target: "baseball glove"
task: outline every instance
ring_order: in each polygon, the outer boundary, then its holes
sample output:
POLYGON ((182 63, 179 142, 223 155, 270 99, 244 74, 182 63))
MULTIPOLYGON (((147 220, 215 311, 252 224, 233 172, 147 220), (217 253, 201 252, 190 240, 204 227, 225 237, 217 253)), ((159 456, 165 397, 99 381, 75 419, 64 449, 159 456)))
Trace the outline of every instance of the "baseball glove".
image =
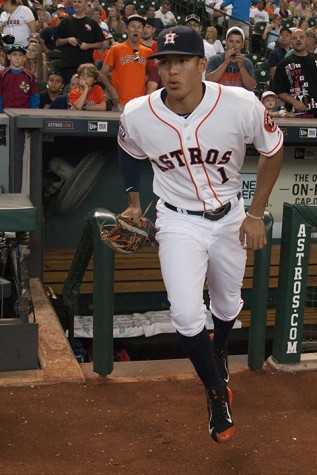
POLYGON ((150 244, 154 242, 156 230, 152 222, 148 218, 142 217, 139 225, 135 224, 132 219, 119 214, 114 216, 113 222, 107 223, 105 220, 100 227, 100 233, 102 241, 115 251, 127 254, 136 252, 142 248, 146 243, 150 244))

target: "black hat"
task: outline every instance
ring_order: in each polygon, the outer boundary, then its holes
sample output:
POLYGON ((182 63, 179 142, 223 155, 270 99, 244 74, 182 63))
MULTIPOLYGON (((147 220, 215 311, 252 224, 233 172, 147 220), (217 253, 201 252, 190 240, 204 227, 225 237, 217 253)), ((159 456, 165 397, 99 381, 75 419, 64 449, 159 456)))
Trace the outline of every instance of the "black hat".
POLYGON ((148 24, 152 26, 152 27, 156 27, 156 24, 154 18, 150 17, 146 17, 145 20, 146 20, 146 24, 148 24))
POLYGON ((7 54, 9 54, 15 51, 20 51, 24 54, 26 54, 26 48, 22 45, 17 43, 10 45, 7 49, 7 54))
POLYGON ((182 26, 178 25, 164 30, 157 36, 158 49, 157 53, 148 57, 147 59, 159 58, 168 55, 177 55, 198 56, 205 57, 203 40, 200 34, 196 32, 193 28, 186 26, 182 26))
POLYGON ((199 16, 194 13, 193 14, 187 15, 185 19, 185 24, 190 21, 195 21, 199 24, 201 24, 201 20, 199 16))
POLYGON ((280 30, 279 35, 281 35, 281 33, 285 31, 289 33, 290 34, 292 34, 292 32, 289 28, 285 26, 286 27, 282 27, 280 30))
POLYGON ((145 17, 144 19, 141 15, 136 14, 132 14, 134 15, 130 15, 127 19, 126 22, 127 26, 131 21, 137 21, 141 22, 144 27, 146 23, 145 17))

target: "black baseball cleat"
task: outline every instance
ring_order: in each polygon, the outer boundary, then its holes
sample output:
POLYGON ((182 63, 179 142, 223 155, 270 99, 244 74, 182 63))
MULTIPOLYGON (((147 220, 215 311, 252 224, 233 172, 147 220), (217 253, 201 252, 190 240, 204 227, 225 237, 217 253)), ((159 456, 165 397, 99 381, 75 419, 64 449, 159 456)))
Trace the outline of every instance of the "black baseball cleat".
POLYGON ((232 393, 230 388, 226 388, 222 391, 217 391, 213 388, 205 392, 207 395, 207 405, 209 416, 208 430, 213 440, 220 444, 229 441, 233 436, 235 429, 234 423, 232 419, 231 407, 232 399, 232 393))
POLYGON ((214 335, 215 334, 211 333, 210 336, 212 348, 212 352, 218 369, 218 372, 226 385, 229 381, 228 358, 228 353, 226 350, 222 350, 219 354, 216 350, 213 339, 214 335))

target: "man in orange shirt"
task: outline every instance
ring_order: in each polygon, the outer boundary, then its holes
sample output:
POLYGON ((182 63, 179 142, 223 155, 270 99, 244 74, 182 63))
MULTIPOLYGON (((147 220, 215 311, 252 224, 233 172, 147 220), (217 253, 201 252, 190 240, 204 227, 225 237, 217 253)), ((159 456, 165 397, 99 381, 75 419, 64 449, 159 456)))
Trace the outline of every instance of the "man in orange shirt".
POLYGON ((122 111, 126 103, 133 98, 139 97, 145 94, 147 67, 147 57, 152 54, 152 50, 149 48, 140 44, 140 40, 142 36, 146 20, 139 15, 131 15, 127 20, 127 41, 113 45, 110 49, 100 72, 99 81, 104 84, 110 96, 115 110, 122 111), (111 81, 107 78, 111 72, 111 81))
POLYGON ((154 19, 150 18, 146 18, 146 22, 143 33, 141 39, 141 44, 148 47, 152 49, 152 54, 156 54, 157 52, 157 41, 153 39, 153 37, 156 31, 156 27, 155 24, 154 19))

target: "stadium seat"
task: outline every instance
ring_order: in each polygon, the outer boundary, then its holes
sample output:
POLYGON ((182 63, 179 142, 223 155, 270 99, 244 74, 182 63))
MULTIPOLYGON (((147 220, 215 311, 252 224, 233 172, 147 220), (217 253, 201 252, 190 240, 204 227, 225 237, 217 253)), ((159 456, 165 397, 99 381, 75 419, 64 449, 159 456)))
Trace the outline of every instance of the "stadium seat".
POLYGON ((271 80, 271 76, 268 70, 266 69, 255 69, 255 77, 257 85, 257 90, 259 91, 260 95, 267 89, 269 85, 271 80))
POLYGON ((52 60, 48 62, 48 69, 49 73, 56 72, 60 70, 61 66, 61 59, 52 59, 52 60))
POLYGON ((249 53, 245 54, 245 57, 251 60, 254 65, 258 62, 261 61, 261 56, 259 54, 253 53, 249 53))
POLYGON ((251 51, 263 55, 261 56, 265 55, 266 47, 265 40, 263 40, 262 36, 267 24, 266 22, 258 22, 254 25, 252 25, 251 30, 251 51))
POLYGON ((257 69, 268 70, 268 65, 266 61, 259 61, 254 64, 254 68, 257 69))
POLYGON ((39 91, 39 92, 43 92, 46 91, 47 86, 47 82, 45 81, 36 81, 39 91))

